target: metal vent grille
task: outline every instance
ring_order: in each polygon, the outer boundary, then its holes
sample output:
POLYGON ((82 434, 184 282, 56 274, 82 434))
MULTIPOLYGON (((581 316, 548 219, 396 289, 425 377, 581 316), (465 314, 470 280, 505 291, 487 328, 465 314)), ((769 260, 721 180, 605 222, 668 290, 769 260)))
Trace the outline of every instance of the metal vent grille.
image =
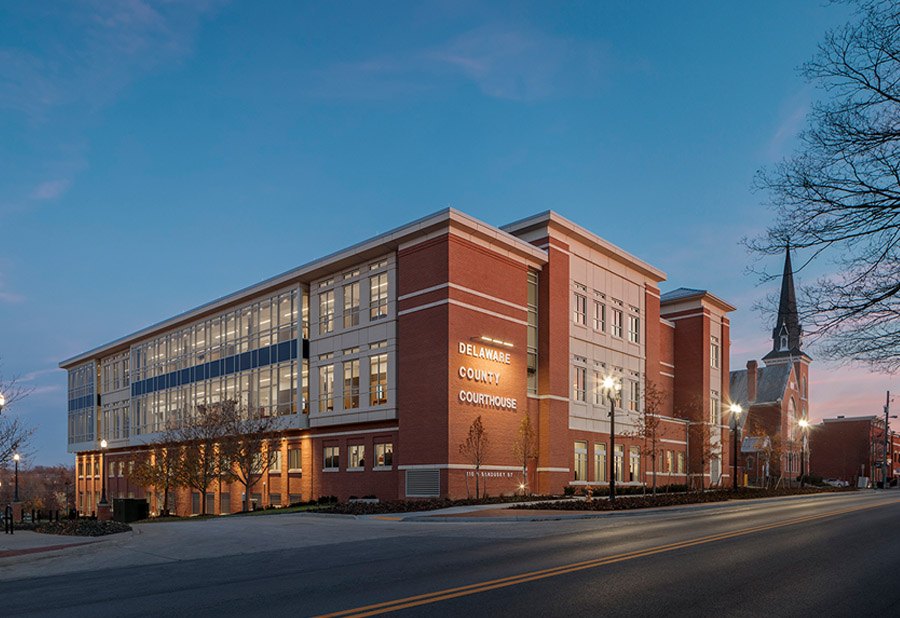
POLYGON ((406 496, 411 497, 432 497, 440 495, 440 471, 436 469, 432 470, 424 469, 426 470, 406 470, 406 496))

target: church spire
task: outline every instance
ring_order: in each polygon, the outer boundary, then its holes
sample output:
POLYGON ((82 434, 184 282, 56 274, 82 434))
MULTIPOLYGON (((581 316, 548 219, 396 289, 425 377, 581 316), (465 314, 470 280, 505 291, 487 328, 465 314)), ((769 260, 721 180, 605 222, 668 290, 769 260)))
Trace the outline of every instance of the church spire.
POLYGON ((802 341, 802 329, 799 320, 790 250, 791 245, 787 244, 785 250, 785 259, 777 319, 772 332, 773 342, 773 349, 763 360, 787 356, 797 356, 803 354, 801 349, 802 341))

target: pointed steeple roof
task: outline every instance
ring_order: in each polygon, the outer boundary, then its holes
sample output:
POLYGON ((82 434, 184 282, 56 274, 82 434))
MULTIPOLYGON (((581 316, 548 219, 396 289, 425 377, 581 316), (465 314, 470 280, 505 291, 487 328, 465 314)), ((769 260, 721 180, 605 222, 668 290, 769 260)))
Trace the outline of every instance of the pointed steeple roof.
POLYGON ((802 349, 802 328, 799 319, 790 250, 791 245, 787 244, 785 250, 785 259, 777 319, 772 332, 773 342, 773 350, 762 358, 765 362, 775 359, 801 356, 806 356, 802 349))

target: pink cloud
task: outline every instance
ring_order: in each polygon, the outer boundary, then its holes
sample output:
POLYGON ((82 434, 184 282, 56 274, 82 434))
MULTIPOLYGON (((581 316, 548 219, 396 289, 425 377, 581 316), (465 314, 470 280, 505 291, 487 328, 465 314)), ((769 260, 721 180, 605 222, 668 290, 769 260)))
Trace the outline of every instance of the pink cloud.
POLYGON ((30 194, 31 199, 44 201, 56 199, 62 196, 71 184, 69 180, 65 179, 58 179, 44 182, 38 185, 30 194))

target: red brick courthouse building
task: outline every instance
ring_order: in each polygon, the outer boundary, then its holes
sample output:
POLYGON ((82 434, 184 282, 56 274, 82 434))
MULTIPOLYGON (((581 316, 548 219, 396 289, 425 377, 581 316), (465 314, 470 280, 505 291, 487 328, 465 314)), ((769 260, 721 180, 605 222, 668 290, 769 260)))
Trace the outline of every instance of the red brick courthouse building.
MULTIPOLYGON (((624 485, 685 483, 730 484, 730 434, 723 413, 729 402, 729 304, 706 291, 683 288, 660 294, 666 273, 551 211, 498 228, 449 208, 267 280, 60 363, 69 372, 68 449, 76 455, 77 499, 81 512, 95 510, 105 469, 109 497, 148 497, 152 511, 162 507, 159 489, 134 486, 127 473, 159 436, 169 416, 201 404, 234 399, 261 413, 282 416, 286 431, 279 458, 253 491, 256 503, 282 505, 323 495, 375 495, 384 500, 436 496, 463 497, 473 490, 474 464, 459 452, 473 421, 480 416, 490 443, 479 473, 490 494, 513 493, 524 482, 530 492, 561 493, 567 485, 606 483, 611 473, 624 485), (537 430, 538 453, 525 478, 513 447, 525 414, 537 430), (621 385, 616 406, 616 449, 609 452, 610 404, 601 383, 610 375, 621 385), (660 420, 655 450, 637 431, 644 413, 660 420), (662 396, 645 410, 648 385, 662 396), (102 438, 110 444, 103 454, 98 447, 102 438)), ((241 509, 241 486, 213 483, 205 499, 214 513, 241 509)), ((181 489, 176 506, 180 513, 197 512, 200 496, 181 489)))

